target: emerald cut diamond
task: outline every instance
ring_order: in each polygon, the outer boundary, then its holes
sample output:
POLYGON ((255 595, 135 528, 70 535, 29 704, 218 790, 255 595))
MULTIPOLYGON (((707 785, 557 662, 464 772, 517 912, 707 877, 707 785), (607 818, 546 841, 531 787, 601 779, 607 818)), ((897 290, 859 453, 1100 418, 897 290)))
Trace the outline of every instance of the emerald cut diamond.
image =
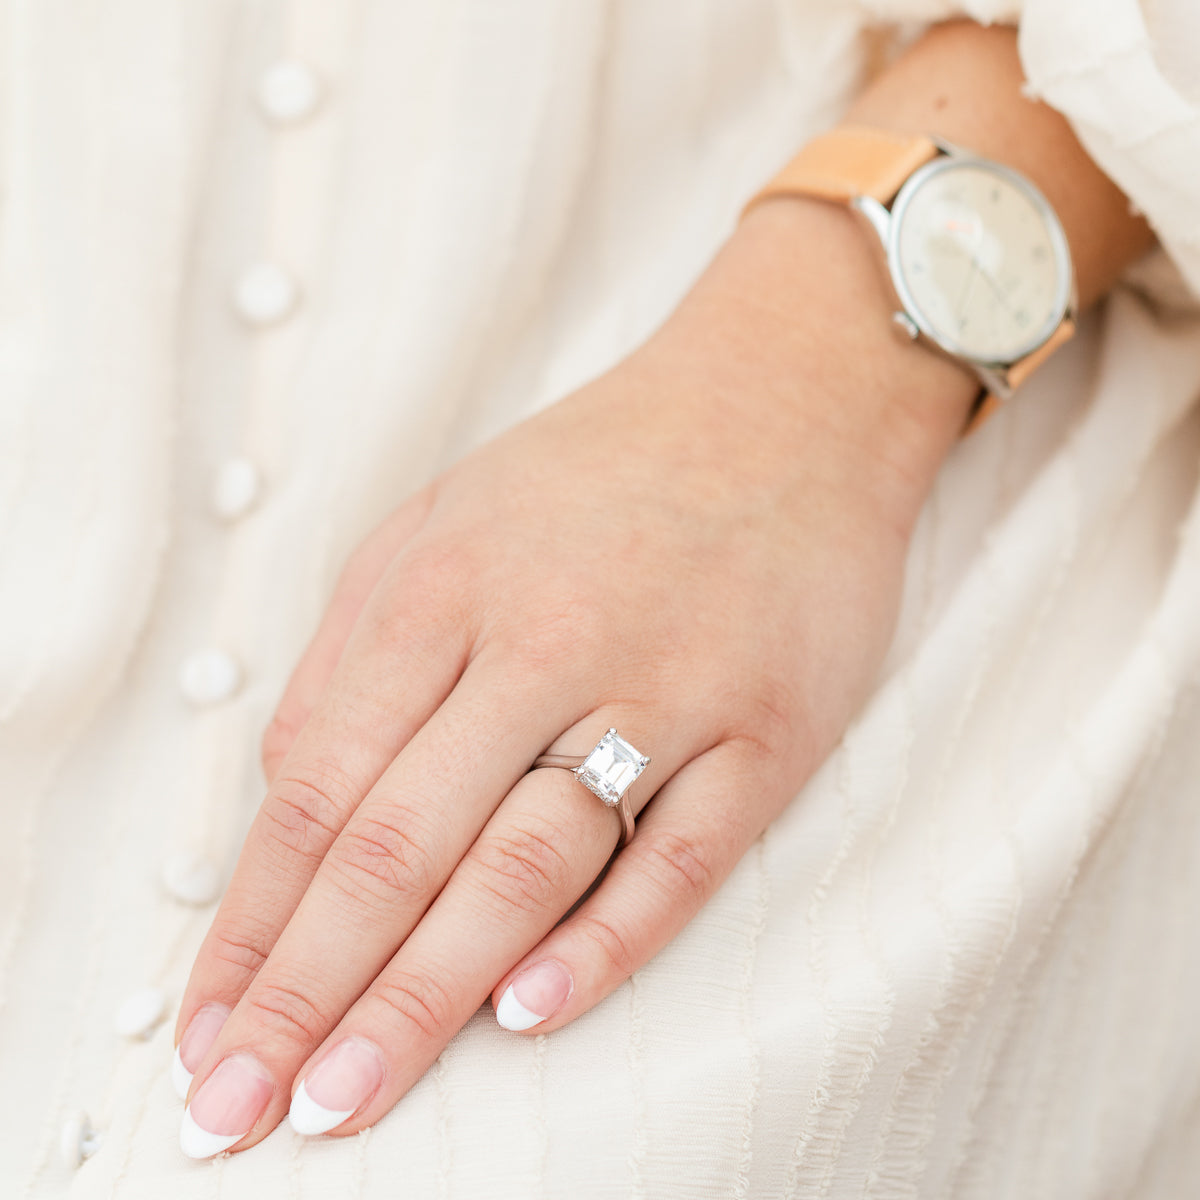
POLYGON ((574 769, 575 776, 606 804, 614 807, 619 804, 624 793, 650 761, 649 757, 642 755, 616 732, 615 728, 610 728, 588 755, 580 766, 574 769))

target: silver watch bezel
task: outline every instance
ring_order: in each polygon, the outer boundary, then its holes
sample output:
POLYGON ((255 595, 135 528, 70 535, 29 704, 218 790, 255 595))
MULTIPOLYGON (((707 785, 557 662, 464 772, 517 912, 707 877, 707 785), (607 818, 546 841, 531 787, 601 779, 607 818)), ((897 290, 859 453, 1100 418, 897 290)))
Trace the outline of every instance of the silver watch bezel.
POLYGON ((1001 371, 1019 361, 1044 344, 1074 308, 1075 285, 1073 265, 1065 233, 1055 211, 1040 190, 1023 174, 994 160, 966 152, 943 148, 941 154, 912 173, 900 188, 889 209, 885 243, 887 266, 898 299, 905 313, 921 333, 946 353, 983 369, 1001 371), (1015 348, 1009 357, 1000 360, 979 358, 968 351, 953 336, 938 328, 925 318, 906 282, 899 261, 899 239, 906 212, 913 198, 929 179, 942 173, 966 167, 980 168, 1000 176, 1026 196, 1045 222, 1054 255, 1057 278, 1054 305, 1046 322, 1015 348))

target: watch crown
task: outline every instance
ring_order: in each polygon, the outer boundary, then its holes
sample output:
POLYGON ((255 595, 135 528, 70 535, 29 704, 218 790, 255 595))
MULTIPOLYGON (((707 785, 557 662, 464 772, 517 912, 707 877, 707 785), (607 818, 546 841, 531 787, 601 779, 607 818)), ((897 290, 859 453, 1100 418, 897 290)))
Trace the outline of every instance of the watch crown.
POLYGON ((891 319, 895 327, 899 330, 910 340, 916 340, 919 334, 918 328, 913 320, 907 313, 898 310, 892 313, 891 319))

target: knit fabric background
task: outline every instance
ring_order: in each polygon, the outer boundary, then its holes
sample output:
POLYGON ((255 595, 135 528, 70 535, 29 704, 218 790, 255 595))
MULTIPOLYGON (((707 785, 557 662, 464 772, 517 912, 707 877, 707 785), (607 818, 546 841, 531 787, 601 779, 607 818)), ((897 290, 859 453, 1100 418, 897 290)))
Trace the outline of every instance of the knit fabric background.
POLYGON ((1200 784, 1200 50, 1192 0, 1026 0, 1025 4, 820 0, 4 0, 0 14, 0 1196, 89 1200, 533 1198, 1183 1200, 1200 1179, 1200 784), (161 885, 163 860, 194 851, 228 874, 263 791, 257 740, 350 550, 387 511, 466 451, 614 364, 657 327, 729 234, 743 201, 810 136, 837 120, 885 40, 951 13, 1018 21, 1029 91, 1065 112, 1091 155, 1149 217, 1162 241, 1010 405, 951 454, 912 545, 901 621, 875 695, 836 751, 679 938, 593 1010, 549 1036, 511 1035, 485 1005, 388 1116, 354 1139, 299 1139, 285 1123, 252 1152, 196 1164, 179 1153, 180 1102, 168 1082, 173 1013, 144 1041, 115 1032, 113 1011, 137 987, 158 986, 176 1004, 214 907, 183 904, 161 885), (266 120, 255 97, 261 74, 280 59, 307 63, 322 83, 317 111, 292 125, 266 120), (244 268, 265 260, 297 287, 294 309, 267 328, 248 322, 230 298, 244 268), (232 696, 199 707, 180 694, 180 664, 207 647, 241 668, 232 696), (213 513, 213 479, 233 459, 247 459, 262 484, 253 508, 232 520, 213 513), (83 1109, 102 1141, 77 1170, 59 1161, 63 1124, 83 1109))

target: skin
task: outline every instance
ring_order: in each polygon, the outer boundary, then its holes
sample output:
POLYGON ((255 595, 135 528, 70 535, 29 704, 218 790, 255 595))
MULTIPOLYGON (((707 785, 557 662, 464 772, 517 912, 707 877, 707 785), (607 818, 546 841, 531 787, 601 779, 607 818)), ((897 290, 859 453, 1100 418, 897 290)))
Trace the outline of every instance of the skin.
MULTIPOLYGON (((484 1001, 497 1002, 519 969, 550 956, 570 969, 574 991, 556 1014, 519 1037, 560 1029, 608 995, 685 926, 829 752, 869 693, 892 634, 910 534, 942 460, 955 443, 977 385, 961 367, 894 336, 882 277, 863 233, 844 209, 814 200, 769 200, 750 212, 667 322, 627 360, 457 463, 389 516, 356 551, 263 739, 267 794, 191 975, 176 1031, 177 1045, 198 1008, 218 1002, 233 1012, 196 1066, 189 1100, 229 1055, 252 1054, 263 1082, 263 1111, 235 1151, 255 1145, 283 1119, 298 1082, 347 1036, 369 1039, 381 1056, 381 1084, 334 1135, 349 1135, 377 1121, 401 1098, 484 1001), (653 759, 633 788, 637 835, 610 863, 620 823, 564 770, 527 771, 539 752, 584 753, 610 725, 653 759)), ((956 22, 933 28, 863 94, 846 121, 942 135, 1024 170, 1046 193, 1067 228, 1084 305, 1100 296, 1151 237, 1054 111, 1022 97, 1014 31, 956 22)))

